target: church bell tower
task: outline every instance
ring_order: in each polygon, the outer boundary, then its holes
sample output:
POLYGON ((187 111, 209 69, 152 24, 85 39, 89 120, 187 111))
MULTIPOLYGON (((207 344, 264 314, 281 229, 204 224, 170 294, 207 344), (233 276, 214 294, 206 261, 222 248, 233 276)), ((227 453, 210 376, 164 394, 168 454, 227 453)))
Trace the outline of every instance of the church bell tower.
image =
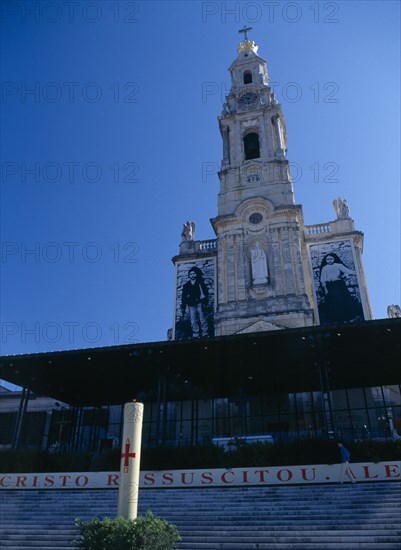
POLYGON ((304 225, 302 206, 295 203, 289 162, 287 158, 287 135, 283 112, 270 87, 266 61, 258 55, 258 46, 246 36, 251 29, 244 27, 244 41, 239 45, 237 57, 230 67, 231 87, 219 119, 223 153, 219 175, 220 185, 217 216, 211 220, 217 239, 205 241, 194 240, 195 223, 188 221, 183 225, 178 255, 173 258, 176 269, 176 285, 172 339, 199 338, 321 325, 328 325, 358 322, 371 319, 372 315, 362 261, 363 233, 355 228, 346 199, 339 197, 333 201, 336 219, 313 225, 304 225))
POLYGON ((217 306, 215 316, 215 335, 222 335, 307 326, 314 324, 311 292, 306 280, 309 272, 307 255, 303 253, 303 226, 302 207, 295 203, 289 163, 287 159, 287 136, 283 113, 270 87, 266 61, 258 55, 258 46, 246 36, 250 28, 244 28, 244 41, 239 45, 237 58, 230 66, 231 88, 218 121, 223 143, 223 157, 219 174, 220 186, 217 217, 211 220, 217 239, 217 306))

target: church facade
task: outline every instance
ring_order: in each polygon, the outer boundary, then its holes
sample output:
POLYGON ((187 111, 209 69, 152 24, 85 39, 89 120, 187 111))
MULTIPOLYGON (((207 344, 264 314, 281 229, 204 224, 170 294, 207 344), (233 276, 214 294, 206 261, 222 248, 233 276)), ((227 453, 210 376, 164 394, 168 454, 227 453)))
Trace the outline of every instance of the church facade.
POLYGON ((287 154, 287 135, 284 114, 271 89, 266 62, 259 54, 255 42, 246 38, 239 46, 238 55, 230 67, 231 87, 219 119, 222 142, 222 159, 219 173, 220 185, 217 216, 211 221, 217 239, 206 241, 194 240, 195 223, 184 223, 178 255, 173 258, 176 269, 173 340, 227 335, 342 323, 350 323, 373 319, 362 262, 363 233, 355 229, 346 200, 341 198, 334 200, 335 219, 315 225, 304 225, 302 206, 295 202, 290 166, 287 154))

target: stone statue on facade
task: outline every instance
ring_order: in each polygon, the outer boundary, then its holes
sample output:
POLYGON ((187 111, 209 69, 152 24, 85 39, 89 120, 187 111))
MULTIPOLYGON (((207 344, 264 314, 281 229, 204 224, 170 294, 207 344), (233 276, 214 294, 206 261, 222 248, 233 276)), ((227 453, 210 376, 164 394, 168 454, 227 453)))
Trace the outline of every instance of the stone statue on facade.
POLYGON ((401 309, 399 305, 392 304, 387 307, 387 312, 388 318, 401 318, 401 309))
POLYGON ((339 198, 334 200, 333 202, 333 206, 336 213, 337 219, 348 219, 350 218, 350 214, 349 207, 346 200, 339 197, 339 198))
POLYGON ((251 249, 251 257, 252 279, 253 285, 260 285, 268 283, 268 271, 266 255, 261 247, 259 242, 256 242, 254 246, 251 249))
POLYGON ((194 240, 195 230, 195 223, 193 222, 188 221, 183 224, 183 227, 181 235, 181 242, 185 242, 192 241, 194 240))

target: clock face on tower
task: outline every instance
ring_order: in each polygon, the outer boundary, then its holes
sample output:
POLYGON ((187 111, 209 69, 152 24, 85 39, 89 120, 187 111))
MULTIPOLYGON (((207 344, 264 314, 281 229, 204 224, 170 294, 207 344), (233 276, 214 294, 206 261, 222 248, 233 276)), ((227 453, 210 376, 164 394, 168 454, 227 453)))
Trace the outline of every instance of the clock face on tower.
POLYGON ((242 106, 247 106, 251 105, 256 102, 257 98, 257 94, 254 92, 245 92, 239 99, 239 104, 242 106))

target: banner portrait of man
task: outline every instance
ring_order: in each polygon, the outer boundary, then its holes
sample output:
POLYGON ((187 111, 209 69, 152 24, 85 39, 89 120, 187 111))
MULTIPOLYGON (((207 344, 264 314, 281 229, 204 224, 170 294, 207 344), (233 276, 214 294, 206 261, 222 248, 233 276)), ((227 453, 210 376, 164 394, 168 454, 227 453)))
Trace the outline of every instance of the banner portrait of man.
POLYGON ((199 338, 205 338, 214 336, 215 281, 215 258, 208 258, 200 260, 181 262, 176 265, 176 281, 175 317, 174 328, 174 339, 177 340, 199 338))

